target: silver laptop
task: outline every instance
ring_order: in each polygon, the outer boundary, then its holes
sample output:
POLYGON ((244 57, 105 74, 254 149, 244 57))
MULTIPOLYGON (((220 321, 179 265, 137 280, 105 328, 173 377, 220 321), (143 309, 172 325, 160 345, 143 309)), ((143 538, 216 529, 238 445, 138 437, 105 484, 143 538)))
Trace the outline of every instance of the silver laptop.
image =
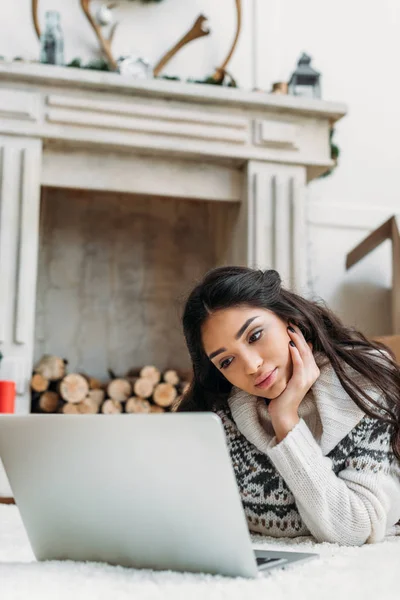
POLYGON ((172 413, 168 414, 107 415, 0 415, 0 454, 35 555, 38 560, 54 560, 97 561, 129 567, 212 573, 232 576, 255 577, 261 571, 287 566, 319 555, 306 553, 253 550, 247 524, 228 451, 221 420, 213 413, 172 413))

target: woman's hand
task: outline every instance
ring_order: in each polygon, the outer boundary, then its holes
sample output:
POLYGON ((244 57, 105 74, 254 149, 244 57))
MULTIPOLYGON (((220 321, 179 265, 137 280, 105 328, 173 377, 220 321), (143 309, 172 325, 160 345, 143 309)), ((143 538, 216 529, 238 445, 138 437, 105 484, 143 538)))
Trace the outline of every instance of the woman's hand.
POLYGON ((281 441, 290 430, 299 422, 298 409, 304 397, 320 375, 320 371, 315 361, 312 350, 312 343, 307 343, 301 331, 297 326, 289 325, 288 329, 288 333, 291 339, 289 345, 293 367, 292 375, 284 391, 277 397, 271 400, 268 406, 268 410, 278 441, 281 441))

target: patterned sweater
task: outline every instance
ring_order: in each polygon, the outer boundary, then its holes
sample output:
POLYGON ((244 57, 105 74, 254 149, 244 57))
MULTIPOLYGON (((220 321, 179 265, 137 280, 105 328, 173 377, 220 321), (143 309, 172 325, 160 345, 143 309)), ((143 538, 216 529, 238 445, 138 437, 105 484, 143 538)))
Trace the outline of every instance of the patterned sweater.
MULTIPOLYGON (((300 421, 279 444, 276 439, 265 401, 233 387, 228 401, 229 407, 216 411, 223 423, 233 466, 250 530, 254 532, 277 537, 291 537, 311 534, 319 541, 335 542, 346 545, 359 545, 381 541, 386 534, 400 533, 400 466, 390 447, 392 426, 366 415, 345 392, 329 362, 320 367, 320 376, 303 400, 299 408, 300 421)), ((380 398, 377 392, 363 385, 374 399, 380 398)))

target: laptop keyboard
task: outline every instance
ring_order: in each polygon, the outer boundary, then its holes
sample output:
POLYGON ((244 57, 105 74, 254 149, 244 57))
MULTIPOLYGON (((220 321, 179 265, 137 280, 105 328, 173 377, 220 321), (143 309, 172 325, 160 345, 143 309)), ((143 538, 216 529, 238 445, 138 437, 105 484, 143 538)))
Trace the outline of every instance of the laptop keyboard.
POLYGON ((259 570, 269 569, 279 565, 280 566, 285 565, 283 564, 287 563, 287 559, 283 558, 261 557, 256 557, 257 566, 259 570))
POLYGON ((282 561, 282 559, 280 558, 268 558, 258 557, 256 559, 258 567, 259 566, 267 564, 272 564, 276 562, 282 561))

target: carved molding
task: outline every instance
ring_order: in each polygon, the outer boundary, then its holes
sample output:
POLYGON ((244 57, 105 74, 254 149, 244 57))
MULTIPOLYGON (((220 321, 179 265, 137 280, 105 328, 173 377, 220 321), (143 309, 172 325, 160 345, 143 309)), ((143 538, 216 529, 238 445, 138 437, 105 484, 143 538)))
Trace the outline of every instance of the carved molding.
POLYGON ((281 122, 269 120, 262 120, 258 119, 254 121, 254 143, 259 146, 274 147, 295 150, 299 150, 298 131, 298 126, 290 123, 281 122))
POLYGON ((0 89, 0 118, 9 119, 15 119, 34 122, 39 120, 40 112, 40 95, 35 93, 10 89, 0 89))
POLYGON ((92 127, 130 132, 135 132, 220 141, 243 144, 248 140, 248 119, 203 111, 195 110, 185 110, 181 108, 174 109, 142 104, 87 99, 79 97, 48 95, 47 103, 46 119, 49 123, 75 125, 83 128, 92 127))

